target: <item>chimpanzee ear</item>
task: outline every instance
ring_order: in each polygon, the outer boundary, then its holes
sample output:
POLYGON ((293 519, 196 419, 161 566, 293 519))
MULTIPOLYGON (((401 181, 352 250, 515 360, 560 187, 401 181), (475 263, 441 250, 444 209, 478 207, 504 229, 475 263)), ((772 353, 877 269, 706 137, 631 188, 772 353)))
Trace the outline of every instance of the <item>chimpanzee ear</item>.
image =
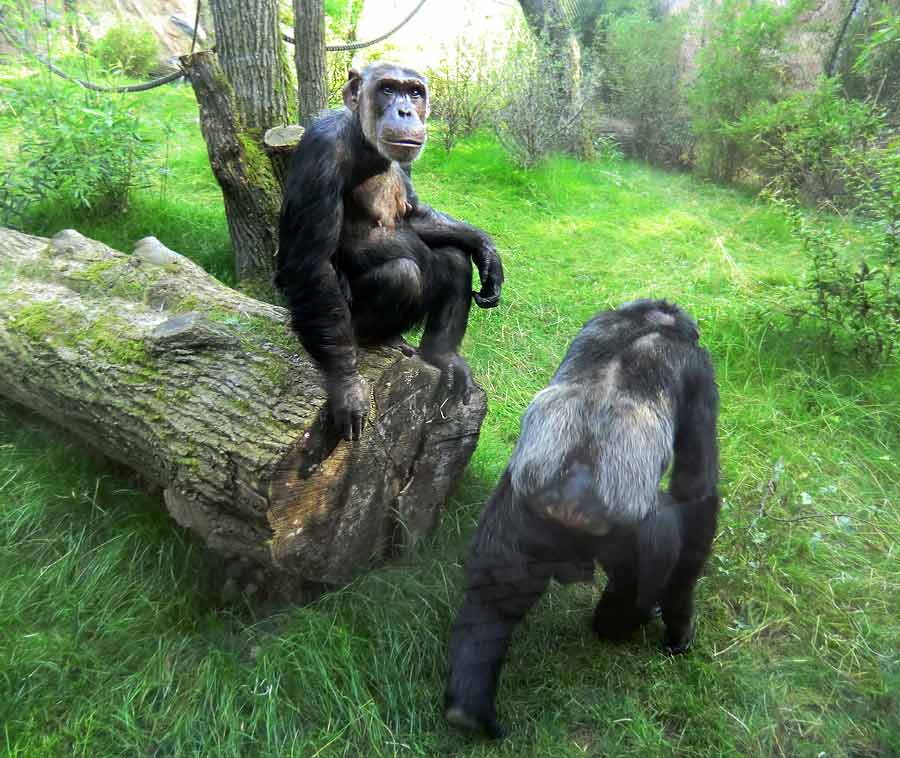
POLYGON ((356 111, 358 106, 359 92, 361 84, 361 77, 359 73, 355 68, 348 71, 348 80, 342 91, 343 101, 346 107, 352 111, 356 111))

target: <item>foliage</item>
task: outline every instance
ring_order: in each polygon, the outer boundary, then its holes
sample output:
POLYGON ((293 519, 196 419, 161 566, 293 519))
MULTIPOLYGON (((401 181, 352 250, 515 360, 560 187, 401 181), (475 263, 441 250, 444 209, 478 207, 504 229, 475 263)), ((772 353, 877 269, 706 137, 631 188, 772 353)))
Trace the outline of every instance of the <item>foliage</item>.
POLYGON ((847 35, 846 49, 841 51, 836 72, 842 78, 847 94, 857 99, 875 99, 889 109, 895 117, 900 117, 900 6, 888 0, 877 0, 866 4, 863 12, 853 20, 847 35))
POLYGON ((332 108, 343 106, 342 91, 348 80, 348 72, 352 66, 353 52, 348 51, 331 53, 326 56, 327 98, 328 105, 332 108))
POLYGON ((684 32, 684 23, 678 17, 654 17, 647 6, 620 15, 607 17, 601 52, 606 71, 606 86, 610 116, 626 119, 634 127, 633 144, 634 152, 644 160, 663 166, 689 165, 692 161, 693 141, 689 112, 684 93, 681 48, 684 32))
POLYGON ((706 42, 698 53, 696 76, 689 94, 695 132, 698 140, 698 165, 705 174, 721 180, 733 180, 745 157, 741 145, 732 132, 736 124, 753 108, 761 103, 774 101, 782 94, 785 75, 784 51, 786 34, 802 6, 795 2, 783 8, 767 3, 757 3, 752 0, 722 0, 721 4, 710 2, 707 7, 709 26, 705 33, 706 42))
POLYGON ((27 124, 15 159, 2 166, 0 177, 0 223, 19 224, 29 208, 45 200, 97 214, 120 212, 127 207, 131 192, 138 186, 148 184, 148 146, 140 135, 138 118, 122 98, 79 90, 66 85, 48 95, 44 90, 25 88, 19 93, 15 115, 27 124))
MULTIPOLYGON (((326 16, 326 39, 328 44, 341 44, 355 40, 358 21, 363 9, 364 0, 327 0, 324 4, 326 16)), ((339 107, 343 104, 342 91, 347 81, 347 74, 352 65, 355 52, 351 50, 330 52, 326 57, 326 76, 327 100, 329 107, 339 107)), ((291 24, 294 18, 291 12, 291 24)))
POLYGON ((819 198, 834 201, 845 195, 845 204, 852 202, 853 196, 844 182, 844 157, 847 150, 868 145, 885 129, 884 121, 869 103, 844 98, 839 79, 821 79, 815 90, 798 92, 777 102, 762 102, 753 107, 733 125, 723 130, 738 146, 745 158, 746 166, 768 182, 775 182, 781 191, 797 192, 809 199, 819 198))
POLYGON ((474 131, 491 123, 496 106, 497 98, 495 86, 497 71, 485 39, 478 39, 471 33, 458 37, 452 49, 445 49, 439 63, 427 71, 431 101, 432 116, 442 121, 443 127, 440 134, 444 149, 449 152, 459 139, 470 136, 474 131))
POLYGON ((809 265, 806 287, 807 298, 800 302, 799 313, 817 318, 832 351, 845 341, 853 353, 872 366, 890 359, 900 339, 900 280, 896 274, 900 263, 900 136, 892 140, 881 146, 873 139, 855 148, 843 148, 836 155, 831 167, 854 199, 858 214, 856 235, 851 236, 819 218, 811 219, 800 209, 793 186, 785 182, 774 184, 769 195, 786 213, 807 257, 809 265))
POLYGON ((160 52, 157 40, 149 26, 122 21, 109 29, 103 37, 94 44, 92 51, 103 66, 110 70, 118 71, 132 77, 145 77, 157 63, 160 52))
POLYGON ((364 0, 325 0, 324 7, 331 35, 341 42, 350 41, 345 38, 348 30, 355 31, 360 16, 363 8, 364 0))
POLYGON ((533 38, 523 26, 515 29, 498 77, 497 89, 501 93, 494 120, 494 128, 498 138, 516 163, 523 167, 532 167, 538 164, 552 152, 570 146, 582 126, 583 108, 573 113, 569 97, 560 95, 560 88, 556 83, 571 80, 571 75, 565 71, 569 61, 558 56, 543 40, 533 38))

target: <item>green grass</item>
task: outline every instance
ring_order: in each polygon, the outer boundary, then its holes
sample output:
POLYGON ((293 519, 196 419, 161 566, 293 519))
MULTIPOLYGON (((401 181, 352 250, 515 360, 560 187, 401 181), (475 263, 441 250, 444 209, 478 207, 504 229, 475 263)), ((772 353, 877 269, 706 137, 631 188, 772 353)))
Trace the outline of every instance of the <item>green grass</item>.
MULTIPOLYGON (((491 403, 477 451, 435 535, 402 559, 308 606, 264 612, 213 603, 202 549, 167 518, 158 497, 142 494, 127 477, 35 417, 0 403, 0 743, 8 755, 395 756, 773 755, 794 756, 892 756, 900 754, 900 409, 900 373, 895 365, 873 373, 821 355, 815 338, 778 313, 775 288, 799 282, 804 261, 783 220, 745 194, 629 163, 581 164, 561 157, 530 173, 515 170, 492 139, 477 136, 445 156, 435 142, 414 170, 423 199, 492 232, 504 257, 508 281, 500 309, 473 312, 464 350, 491 403), (580 325, 596 310, 639 296, 667 296, 694 312, 717 367, 722 397, 721 438, 725 502, 715 551, 698 591, 699 633, 693 652, 675 660, 659 654, 657 627, 619 648, 598 642, 588 632, 595 587, 552 587, 516 635, 500 692, 501 717, 513 732, 502 744, 481 743, 446 726, 440 715, 447 633, 459 600, 466 541, 516 439, 521 411, 548 379, 580 325), (776 477, 775 495, 763 496, 776 477)), ((92 219, 45 211, 32 230, 48 235, 67 225, 125 249, 150 233, 230 280, 230 252, 220 197, 211 176, 188 90, 169 88, 138 97, 148 124, 170 122, 168 191, 148 186, 122 218, 92 219)))

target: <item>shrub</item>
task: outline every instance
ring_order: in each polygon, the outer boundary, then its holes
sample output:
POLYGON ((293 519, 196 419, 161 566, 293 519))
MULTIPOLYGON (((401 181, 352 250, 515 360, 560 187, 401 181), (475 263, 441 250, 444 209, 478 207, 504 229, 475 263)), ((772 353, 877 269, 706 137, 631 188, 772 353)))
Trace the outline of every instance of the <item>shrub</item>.
POLYGON ((785 210, 808 258, 806 295, 794 310, 801 316, 812 316, 817 320, 833 350, 845 343, 854 354, 872 366, 890 359, 900 338, 900 285, 896 273, 900 260, 900 137, 881 145, 872 143, 844 151, 835 166, 848 190, 855 198, 863 233, 860 239, 852 239, 833 230, 830 226, 808 218, 789 188, 773 188, 769 196, 785 210))
POLYGON ((846 99, 842 94, 839 79, 822 79, 814 91, 797 93, 776 103, 759 103, 734 125, 722 130, 740 146, 740 152, 746 156, 747 166, 765 181, 776 183, 782 192, 799 193, 807 199, 824 199, 839 201, 847 189, 844 182, 845 156, 848 150, 870 144, 884 127, 884 122, 869 103, 846 99))
POLYGON ((846 35, 843 47, 832 52, 836 59, 835 73, 840 75, 848 96, 858 99, 873 99, 884 105, 896 116, 900 116, 900 10, 894 0, 876 0, 865 5, 860 13, 856 14, 846 35))
POLYGON ((742 146, 733 133, 734 127, 751 109, 761 103, 774 101, 780 96, 785 76, 784 50, 786 33, 801 7, 796 1, 783 8, 767 3, 756 3, 752 0, 722 0, 721 5, 707 5, 710 22, 706 43, 698 53, 696 75, 688 97, 694 114, 693 124, 698 140, 698 166, 707 174, 717 179, 729 181, 734 178, 745 157, 742 146))
POLYGON ((159 57, 159 44, 149 27, 122 22, 110 28, 107 32, 93 47, 93 53, 106 69, 119 71, 131 77, 145 77, 155 65, 159 57))
POLYGON ((568 97, 561 97, 554 83, 572 78, 563 69, 569 62, 557 59, 541 41, 533 39, 526 30, 520 28, 514 34, 498 78, 497 87, 502 96, 498 104, 494 121, 494 128, 499 140, 515 162, 524 167, 530 167, 540 163, 551 151, 571 146, 580 127, 581 109, 573 113, 568 97))
POLYGON ((22 98, 21 117, 28 122, 15 164, 7 165, 0 174, 0 223, 17 224, 33 204, 47 200, 96 213, 109 213, 123 210, 127 205, 131 191, 147 178, 147 158, 149 149, 139 135, 137 118, 118 98, 81 92, 78 98, 71 97, 72 90, 65 88, 60 95, 30 100, 27 92, 22 98))
POLYGON ((449 152, 458 140, 491 123, 496 106, 495 83, 496 73, 485 40, 473 41, 472 35, 458 38, 452 50, 445 50, 439 63, 427 71, 431 101, 432 115, 442 122, 441 138, 445 150, 449 152))
POLYGON ((673 17, 653 18, 645 8, 609 20, 601 55, 606 64, 609 111, 612 116, 624 119, 633 126, 633 150, 642 159, 664 166, 690 165, 694 140, 682 82, 681 49, 684 31, 683 22, 673 17))

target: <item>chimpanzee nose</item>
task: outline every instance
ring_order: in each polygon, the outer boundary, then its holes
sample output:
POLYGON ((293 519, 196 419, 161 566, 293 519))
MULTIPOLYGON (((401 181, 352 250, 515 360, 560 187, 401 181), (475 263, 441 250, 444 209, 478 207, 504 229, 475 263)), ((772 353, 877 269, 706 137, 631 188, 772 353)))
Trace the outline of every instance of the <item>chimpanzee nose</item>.
POLYGON ((408 108, 402 107, 398 107, 398 115, 403 118, 407 118, 412 116, 412 109, 407 107, 408 108))

